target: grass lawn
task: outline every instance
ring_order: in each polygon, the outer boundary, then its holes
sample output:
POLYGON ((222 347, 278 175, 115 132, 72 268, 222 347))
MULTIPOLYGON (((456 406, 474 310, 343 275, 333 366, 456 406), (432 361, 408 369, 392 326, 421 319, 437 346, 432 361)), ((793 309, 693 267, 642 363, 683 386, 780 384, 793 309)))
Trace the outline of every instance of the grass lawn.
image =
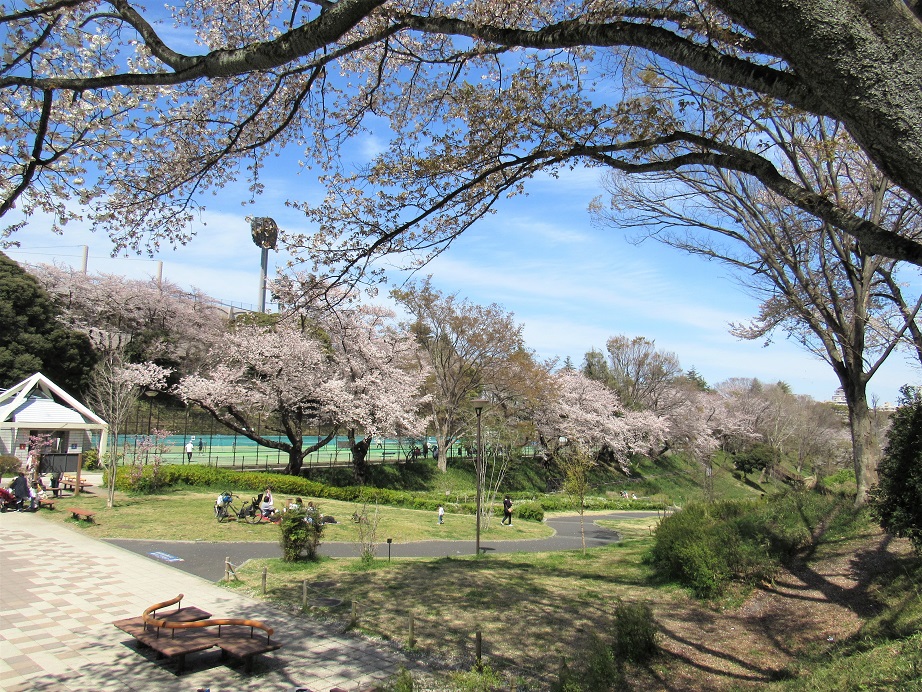
POLYGON ((380 558, 364 566, 360 560, 322 560, 317 562, 286 564, 279 560, 252 560, 238 572, 241 581, 230 585, 267 600, 298 608, 302 605, 304 581, 309 583, 307 609, 317 617, 330 618, 345 628, 351 619, 353 601, 357 612, 356 628, 367 634, 408 645, 409 621, 414 618, 415 649, 440 662, 468 668, 473 664, 474 632, 482 631, 483 653, 492 667, 508 675, 546 682, 556 674, 562 658, 577 655, 595 633, 610 634, 613 623, 613 604, 619 600, 654 599, 662 604, 688 600, 682 591, 673 588, 657 589, 649 584, 650 573, 640 558, 650 542, 650 527, 658 520, 654 518, 604 522, 623 536, 622 542, 609 548, 567 552, 495 554, 481 557, 395 560, 380 558), (268 567, 266 595, 261 594, 262 567, 268 567), (341 605, 329 607, 315 600, 322 597, 341 601, 341 605))
MULTIPOLYGON (((55 511, 41 510, 44 517, 74 525, 96 538, 121 538, 227 542, 246 541, 279 541, 279 530, 276 524, 264 523, 253 525, 236 521, 218 523, 213 512, 216 493, 179 491, 161 495, 141 496, 125 496, 117 493, 115 507, 107 510, 103 491, 81 494, 78 498, 66 497, 57 500, 55 511), (96 511, 95 523, 72 520, 68 507, 78 507, 96 511)), ((438 526, 435 512, 383 507, 378 508, 379 518, 377 535, 382 538, 391 537, 395 544, 434 539, 459 540, 473 540, 475 535, 475 516, 446 514, 444 525, 438 526)), ((305 503, 312 500, 323 514, 335 517, 339 523, 326 526, 323 542, 356 542, 358 538, 357 525, 351 521, 351 515, 362 507, 354 503, 304 497, 305 503)), ((518 521, 511 527, 500 526, 498 517, 493 517, 482 531, 483 539, 531 539, 548 537, 554 532, 546 525, 538 522, 518 521)), ((251 497, 253 493, 240 493, 240 498, 234 501, 238 508, 251 497)), ((375 506, 368 506, 369 517, 374 515, 375 506)), ((279 496, 277 507, 285 502, 279 496)))
MULTIPOLYGON (((397 643, 433 664, 435 679, 422 680, 420 689, 469 691, 490 689, 446 680, 445 670, 468 671, 473 667, 475 632, 482 632, 484 664, 500 674, 500 689, 510 689, 509 678, 519 679, 519 690, 550 690, 565 659, 572 668, 589 662, 599 640, 612 641, 618 602, 643 602, 653 610, 660 652, 649 665, 624 667, 614 689, 687 691, 710 690, 757 690, 921 689, 905 682, 919 679, 922 663, 918 634, 922 626, 922 571, 904 541, 885 536, 871 521, 839 530, 833 520, 815 547, 770 581, 730 595, 720 603, 694 600, 685 589, 658 581, 644 558, 653 541, 651 529, 660 518, 647 519, 599 520, 599 524, 620 532, 623 541, 603 548, 550 553, 518 553, 424 559, 371 559, 323 559, 316 562, 249 561, 238 570, 240 580, 226 585, 291 610, 305 609, 308 615, 328 622, 332 632, 353 628, 368 635, 397 643), (266 593, 262 589, 262 568, 267 568, 266 593), (308 585, 308 602, 303 604, 304 582, 308 585), (412 617, 414 642, 408 641, 412 617)), ((40 514, 98 538, 278 542, 279 529, 272 524, 217 523, 212 510, 216 493, 179 491, 157 496, 117 496, 116 507, 109 511, 101 494, 59 499, 56 510, 40 514), (74 521, 65 509, 71 506, 97 510, 97 525, 74 521)), ((389 536, 397 543, 438 538, 471 541, 474 536, 474 516, 446 514, 446 524, 438 527, 434 512, 381 507, 377 536, 380 544, 389 536)), ((324 541, 357 541, 357 527, 349 520, 357 505, 305 497, 343 523, 329 526, 324 541)), ((552 534, 548 525, 523 521, 502 528, 496 516, 482 534, 486 539, 537 538, 552 534)), ((587 512, 587 526, 597 519, 587 512)))

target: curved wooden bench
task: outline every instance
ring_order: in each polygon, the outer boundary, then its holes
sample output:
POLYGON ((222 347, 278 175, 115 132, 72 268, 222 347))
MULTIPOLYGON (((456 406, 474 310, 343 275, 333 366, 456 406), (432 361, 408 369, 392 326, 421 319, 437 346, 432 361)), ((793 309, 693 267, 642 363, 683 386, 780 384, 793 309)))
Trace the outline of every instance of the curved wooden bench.
POLYGON ((257 620, 238 618, 211 618, 211 614, 196 607, 181 607, 182 593, 174 598, 151 606, 144 610, 141 617, 117 621, 113 624, 157 652, 160 656, 178 658, 178 672, 183 672, 185 665, 185 655, 215 647, 221 649, 223 659, 229 654, 243 661, 246 674, 251 672, 253 659, 256 655, 280 649, 282 644, 271 639, 274 632, 272 628, 257 620), (178 606, 176 610, 158 613, 174 605, 178 606), (169 630, 169 634, 162 634, 160 630, 169 630))
POLYGON ((169 613, 167 618, 171 621, 186 622, 204 620, 210 617, 211 613, 205 611, 199 608, 193 606, 189 607, 181 607, 181 602, 185 594, 179 594, 178 596, 170 600, 155 604, 144 610, 141 617, 145 622, 149 619, 156 620, 157 612, 173 605, 177 606, 176 610, 169 613))
MULTIPOLYGON (((241 660, 244 664, 245 672, 250 673, 252 669, 252 660, 257 655, 270 652, 281 648, 282 644, 271 639, 274 629, 257 620, 238 618, 217 618, 183 622, 174 620, 145 617, 145 625, 159 629, 169 629, 172 635, 166 640, 173 643, 162 643, 163 649, 171 649, 177 646, 189 653, 214 646, 221 649, 223 659, 229 654, 241 660), (256 633, 260 629, 265 636, 256 633), (212 629, 217 627, 217 633, 212 629)), ((181 668, 183 662, 181 656, 180 661, 181 668)))

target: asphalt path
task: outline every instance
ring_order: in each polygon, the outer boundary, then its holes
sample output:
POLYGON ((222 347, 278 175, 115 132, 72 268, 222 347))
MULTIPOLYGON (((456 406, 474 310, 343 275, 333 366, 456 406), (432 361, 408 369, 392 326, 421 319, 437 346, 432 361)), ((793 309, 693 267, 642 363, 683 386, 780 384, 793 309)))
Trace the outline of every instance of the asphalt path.
MULTIPOLYGON (((251 559, 282 557, 279 542, 224 542, 105 539, 109 543, 213 582, 223 578, 225 559, 229 559, 232 565, 239 566, 251 559)), ((543 539, 481 541, 481 553, 541 552, 580 549, 582 545, 579 515, 551 517, 545 521, 555 532, 553 536, 543 539)), ((391 558, 446 557, 474 554, 475 544, 474 540, 454 541, 436 541, 385 544, 382 540, 378 549, 378 556, 391 558)), ((586 547, 598 547, 617 542, 620 538, 617 532, 596 525, 596 521, 633 519, 657 516, 658 512, 619 512, 603 515, 585 515, 586 547)), ((319 552, 323 556, 344 558, 359 557, 360 548, 356 543, 328 542, 321 544, 319 552)))

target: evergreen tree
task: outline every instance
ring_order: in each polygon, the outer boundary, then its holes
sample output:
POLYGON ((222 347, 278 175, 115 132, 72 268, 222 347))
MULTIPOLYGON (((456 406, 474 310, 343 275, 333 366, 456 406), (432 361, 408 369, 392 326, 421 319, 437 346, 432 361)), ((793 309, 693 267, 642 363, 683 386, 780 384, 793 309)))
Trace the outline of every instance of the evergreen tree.
POLYGON ((7 388, 39 371, 69 392, 79 396, 85 389, 96 358, 88 338, 83 334, 67 328, 58 321, 59 313, 49 296, 40 286, 35 278, 0 252, 0 324, 4 325, 0 333, 0 387, 7 388))
POLYGON ((870 504, 885 531, 893 535, 909 538, 917 553, 922 554, 922 389, 905 385, 901 390, 900 406, 894 414, 888 436, 888 444, 878 469, 879 481, 869 492, 870 504))

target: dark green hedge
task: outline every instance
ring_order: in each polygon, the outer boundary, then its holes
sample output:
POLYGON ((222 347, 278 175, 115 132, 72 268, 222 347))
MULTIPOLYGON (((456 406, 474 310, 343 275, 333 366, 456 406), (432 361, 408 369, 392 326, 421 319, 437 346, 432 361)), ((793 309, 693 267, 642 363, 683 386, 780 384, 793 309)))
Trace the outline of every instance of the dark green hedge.
MULTIPOLYGON (((207 488, 219 492, 224 490, 261 492, 270 485, 276 494, 330 499, 347 502, 379 504, 403 508, 436 511, 439 504, 444 504, 450 512, 475 514, 474 502, 448 503, 432 492, 426 494, 361 486, 333 487, 300 477, 253 471, 243 472, 207 466, 191 465, 164 465, 159 467, 157 480, 160 488, 181 487, 207 488)), ((150 492, 154 490, 149 480, 153 472, 151 467, 146 467, 141 478, 132 475, 131 467, 119 467, 116 480, 116 489, 130 493, 150 492)), ((539 503, 523 503, 517 506, 517 515, 524 520, 544 521, 544 511, 539 503)))
MULTIPOLYGON (((158 467, 156 482, 152 483, 152 467, 143 467, 143 475, 132 474, 132 467, 119 467, 116 482, 117 490, 134 493, 156 492, 163 488, 182 487, 207 488, 218 492, 226 490, 261 492, 268 486, 272 487, 276 494, 333 499, 346 502, 376 504, 435 512, 441 503, 449 512, 475 514, 475 504, 472 497, 462 502, 446 502, 445 497, 433 492, 418 492, 377 488, 368 486, 333 486, 296 476, 254 471, 244 472, 210 466, 166 464, 158 467)), ((536 495, 532 493, 509 493, 515 504, 515 516, 521 520, 543 521, 547 512, 569 512, 577 510, 574 498, 567 495, 536 495)), ((589 511, 610 510, 654 510, 662 508, 662 504, 648 501, 589 497, 584 500, 584 508, 589 511)))

